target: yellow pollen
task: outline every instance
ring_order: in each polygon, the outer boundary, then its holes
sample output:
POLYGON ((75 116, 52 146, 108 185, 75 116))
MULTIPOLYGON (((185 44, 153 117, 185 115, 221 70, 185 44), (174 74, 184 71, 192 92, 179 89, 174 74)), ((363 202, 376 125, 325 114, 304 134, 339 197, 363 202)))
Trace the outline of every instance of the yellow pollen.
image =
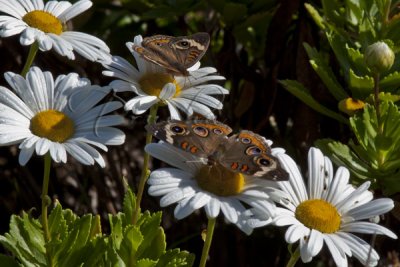
POLYGON ((59 35, 62 33, 63 29, 62 22, 56 17, 52 14, 48 12, 40 10, 35 10, 23 15, 25 16, 21 19, 25 22, 31 27, 36 28, 46 33, 53 33, 59 35))
POLYGON ((323 200, 319 199, 314 199, 302 202, 296 209, 295 213, 295 217, 307 227, 313 229, 315 229, 323 233, 333 233, 339 231, 341 218, 335 207, 329 203, 323 200))
POLYGON ((348 98, 341 100, 338 105, 340 110, 345 113, 346 113, 351 116, 352 114, 353 116, 356 111, 364 108, 365 104, 363 101, 357 99, 351 98, 348 98))
POLYGON ((228 169, 217 163, 217 164, 211 166, 205 165, 196 173, 195 178, 198 184, 202 189, 215 194, 219 196, 230 196, 239 194, 243 189, 245 183, 244 178, 242 174, 233 172, 228 169))
POLYGON ((143 75, 139 81, 141 88, 146 94, 158 97, 164 86, 168 83, 172 83, 176 86, 176 91, 173 97, 175 97, 179 95, 181 91, 181 88, 176 81, 173 76, 170 75, 165 73, 150 73, 143 75))
POLYGON ((65 141, 71 137, 74 133, 74 123, 68 116, 61 112, 54 110, 47 110, 41 112, 37 114, 31 119, 30 124, 30 128, 31 132, 37 136, 41 137, 46 138, 52 141, 61 143, 65 141))

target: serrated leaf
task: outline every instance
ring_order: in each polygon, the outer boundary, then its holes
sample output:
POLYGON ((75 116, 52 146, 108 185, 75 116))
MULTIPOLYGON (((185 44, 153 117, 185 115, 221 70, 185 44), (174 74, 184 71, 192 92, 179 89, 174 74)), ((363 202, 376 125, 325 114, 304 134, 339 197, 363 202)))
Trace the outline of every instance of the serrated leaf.
POLYGON ((124 236, 122 242, 121 242, 119 250, 116 251, 121 258, 127 266, 134 266, 136 262, 139 258, 137 251, 141 244, 144 240, 144 237, 140 231, 136 226, 130 225, 124 231, 124 236))
POLYGON ((348 55, 349 58, 352 63, 352 65, 357 71, 357 73, 361 73, 361 74, 365 75, 369 74, 369 70, 367 68, 366 64, 364 60, 364 55, 358 50, 351 47, 350 48, 348 44, 346 44, 346 48, 348 55))
POLYGON ((123 236, 123 225, 122 221, 124 220, 123 215, 122 217, 120 213, 115 216, 111 216, 113 215, 109 214, 109 219, 111 231, 110 238, 111 238, 113 243, 117 250, 120 248, 120 243, 122 242, 123 236))
MULTIPOLYGON (((164 232, 162 228, 158 226, 158 228, 159 229, 155 230, 155 234, 154 237, 150 237, 151 241, 153 241, 149 244, 148 248, 152 248, 150 249, 146 249, 141 253, 140 257, 143 258, 147 258, 155 260, 159 258, 161 255, 165 253, 166 245, 166 240, 164 232)), ((144 248, 145 244, 143 244, 144 248)), ((145 238, 147 237, 146 235, 145 238)))
POLYGON ((151 267, 156 266, 157 263, 158 262, 150 259, 142 259, 138 261, 137 262, 136 267, 151 267))
POLYGON ((313 68, 319 76, 324 83, 327 88, 334 97, 339 101, 348 97, 347 93, 345 91, 337 80, 333 72, 327 63, 319 52, 314 48, 310 47, 307 43, 303 43, 306 51, 310 59, 310 63, 313 68))
POLYGON ((372 93, 373 93, 374 83, 374 81, 372 77, 368 76, 357 76, 351 68, 349 71, 349 82, 348 80, 350 90, 352 91, 352 96, 357 99, 364 99, 372 93))
MULTIPOLYGON (((144 221, 140 223, 140 230, 144 237, 144 239, 141 245, 138 249, 138 258, 142 258, 146 250, 150 248, 154 238, 158 235, 158 232, 159 226, 161 222, 161 217, 162 213, 161 212, 157 212, 157 213, 152 214, 144 221)), ((139 225, 139 220, 138 223, 139 225)))
POLYGON ((128 188, 126 193, 125 194, 123 204, 123 213, 125 214, 126 222, 125 220, 125 225, 127 225, 133 222, 133 217, 136 207, 136 200, 135 196, 130 188, 128 188))
POLYGON ((382 90, 389 92, 394 92, 399 88, 400 82, 400 72, 396 71, 392 73, 391 73, 383 78, 384 79, 381 79, 379 84, 382 90))
POLYGON ((189 266, 187 267, 193 266, 194 260, 194 254, 192 254, 186 251, 181 251, 178 249, 171 249, 173 250, 169 250, 162 256, 161 256, 156 266, 159 267, 172 267, 189 266))
POLYGON ((319 103, 312 97, 307 89, 300 83, 296 81, 290 80, 281 80, 280 83, 290 92, 309 106, 322 114, 337 120, 342 123, 347 124, 349 123, 347 119, 343 116, 333 111, 328 109, 319 103))

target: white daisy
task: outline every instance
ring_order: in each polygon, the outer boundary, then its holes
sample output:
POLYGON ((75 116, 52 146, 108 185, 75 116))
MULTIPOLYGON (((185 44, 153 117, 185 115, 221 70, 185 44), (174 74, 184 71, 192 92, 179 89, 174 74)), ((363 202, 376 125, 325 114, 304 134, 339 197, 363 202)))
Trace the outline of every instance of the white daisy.
MULTIPOLYGON (((133 92, 138 95, 125 104, 125 110, 132 110, 134 114, 142 114, 147 111, 150 107, 158 103, 167 104, 172 118, 177 119, 181 118, 178 109, 184 112, 189 116, 195 112, 201 114, 207 118, 214 119, 215 117, 210 108, 217 109, 222 109, 222 102, 209 95, 224 95, 230 92, 219 85, 204 83, 217 80, 224 80, 225 78, 216 74, 216 69, 211 67, 199 68, 200 63, 196 63, 192 68, 188 69, 190 74, 188 77, 178 76, 173 76, 167 73, 165 69, 144 59, 132 49, 133 43, 129 42, 126 45, 133 54, 136 60, 137 68, 136 68, 123 58, 116 56, 112 57, 112 62, 108 65, 103 66, 109 70, 103 72, 104 75, 114 77, 119 79, 111 82, 110 85, 116 92, 133 92)), ((141 36, 137 36, 133 39, 135 44, 140 45, 143 40, 141 36)))
POLYGON ((67 57, 72 60, 76 58, 73 51, 92 61, 110 61, 109 47, 103 41, 91 35, 80 32, 72 31, 68 31, 66 27, 66 23, 73 18, 81 14, 92 6, 91 0, 81 0, 73 4, 67 1, 49 1, 45 4, 40 0, 0 0, 0 11, 8 15, 0 15, 0 37, 7 37, 20 34, 20 44, 28 46, 37 41, 40 51, 47 51, 53 48, 59 54, 67 57))
MULTIPOLYGON (((145 149, 150 155, 163 161, 177 168, 163 168, 153 171, 150 175, 148 182, 149 186, 148 193, 153 196, 163 196, 160 200, 160 206, 163 207, 176 203, 174 214, 177 219, 182 219, 204 206, 208 218, 216 218, 221 210, 228 222, 236 224, 239 228, 248 234, 253 230, 245 223, 247 216, 247 212, 244 203, 250 207, 256 207, 264 210, 270 219, 275 213, 275 204, 271 201, 267 190, 264 190, 265 185, 272 185, 273 182, 243 175, 239 173, 235 173, 219 165, 210 166, 205 164, 203 160, 189 153, 174 147, 166 143, 161 142, 147 145, 145 149)), ((273 148, 273 154, 283 153, 283 149, 273 148)))
POLYGON ((116 101, 97 105, 111 90, 111 88, 91 85, 89 79, 79 78, 78 74, 74 73, 58 76, 54 81, 51 72, 42 72, 38 67, 33 67, 27 74, 26 79, 19 75, 11 72, 5 73, 5 78, 16 94, 4 87, 0 87, 0 146, 18 144, 21 151, 19 155, 19 161, 21 165, 25 165, 31 157, 35 150, 39 156, 49 152, 53 160, 57 162, 67 162, 67 152, 80 162, 86 165, 93 165, 96 161, 100 166, 105 167, 104 159, 94 147, 107 151, 106 145, 119 145, 124 143, 125 135, 121 130, 111 127, 123 123, 123 117, 116 115, 104 115, 122 107, 121 103, 116 101))
POLYGON ((279 226, 289 226, 285 235, 286 241, 291 244, 299 241, 300 255, 303 262, 310 262, 320 251, 325 243, 326 244, 337 266, 348 266, 347 257, 355 256, 364 266, 376 266, 380 257, 377 253, 369 244, 352 233, 387 235, 392 238, 398 238, 393 232, 375 223, 364 221, 378 216, 391 210, 394 206, 393 200, 386 198, 373 200, 373 195, 368 189, 371 182, 366 182, 356 189, 349 182, 350 173, 346 167, 339 167, 334 177, 333 170, 331 161, 321 153, 319 149, 311 148, 308 156, 309 182, 305 185, 296 163, 286 154, 277 155, 282 165, 290 173, 290 180, 286 182, 278 182, 280 189, 287 195, 286 200, 276 201, 285 208, 278 207, 274 223, 279 226))

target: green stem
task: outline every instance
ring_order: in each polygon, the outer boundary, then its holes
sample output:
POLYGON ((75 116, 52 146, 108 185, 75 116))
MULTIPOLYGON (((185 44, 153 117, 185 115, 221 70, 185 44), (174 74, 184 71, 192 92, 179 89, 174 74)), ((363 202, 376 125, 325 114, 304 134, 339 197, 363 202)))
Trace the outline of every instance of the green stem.
MULTIPOLYGON (((48 224, 47 209, 49 204, 48 189, 50 173, 51 161, 51 157, 49 153, 47 153, 44 157, 44 173, 42 191, 41 197, 42 203, 41 202, 42 206, 41 208, 42 210, 42 214, 41 214, 43 230, 44 234, 45 242, 47 244, 49 243, 51 239, 48 224)), ((53 266, 52 259, 48 252, 47 248, 46 247, 46 252, 47 256, 48 266, 53 266)))
POLYGON ((300 257, 300 247, 298 246, 295 251, 295 252, 291 254, 291 257, 288 262, 286 266, 287 267, 291 267, 295 266, 295 265, 300 257))
POLYGON ((212 240, 215 226, 216 220, 216 218, 209 218, 208 221, 206 237, 206 239, 203 246, 202 254, 200 262, 199 267, 205 267, 209 252, 211 245, 212 240))
POLYGON ((31 66, 33 62, 39 48, 39 46, 37 42, 34 42, 30 47, 30 48, 27 60, 26 60, 25 64, 21 73, 21 76, 25 77, 31 66))
POLYGON ((380 102, 379 97, 379 86, 380 76, 379 74, 375 74, 374 77, 374 102, 376 113, 378 125, 378 130, 381 135, 383 132, 383 130, 381 122, 380 102))
MULTIPOLYGON (((142 170, 140 179, 138 189, 136 200, 136 208, 135 212, 133 216, 133 224, 136 224, 140 211, 140 206, 143 194, 144 188, 150 173, 150 170, 148 169, 149 159, 150 161, 150 156, 148 153, 144 152, 144 157, 142 170)), ((158 105, 156 104, 151 107, 147 122, 148 124, 149 125, 155 123, 157 116, 158 105)), ((151 143, 152 141, 152 134, 148 132, 146 135, 146 145, 151 143)))

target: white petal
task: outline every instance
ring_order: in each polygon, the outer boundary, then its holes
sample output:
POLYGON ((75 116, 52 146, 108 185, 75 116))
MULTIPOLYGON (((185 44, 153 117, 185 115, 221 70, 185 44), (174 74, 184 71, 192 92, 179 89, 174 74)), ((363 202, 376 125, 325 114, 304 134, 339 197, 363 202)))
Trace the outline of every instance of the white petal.
POLYGON ((306 242, 308 243, 307 246, 310 253, 312 257, 313 257, 318 254, 321 250, 323 246, 323 243, 324 239, 323 234, 316 230, 312 229, 309 236, 309 240, 306 242))
POLYGON ((20 41, 21 45, 23 45, 27 46, 33 44, 33 43, 35 40, 36 30, 32 28, 28 27, 21 33, 20 37, 20 41))
POLYGON ((181 118, 181 117, 178 111, 175 107, 175 106, 170 103, 170 101, 168 101, 168 107, 170 114, 171 119, 176 120, 180 120, 181 118))
POLYGON ((320 199, 322 196, 322 191, 324 187, 325 179, 325 161, 322 152, 318 149, 312 147, 309 151, 308 156, 308 171, 309 171, 308 190, 310 199, 320 199))
POLYGON ((183 188, 178 188, 174 191, 164 196, 160 199, 160 205, 161 207, 165 207, 174 203, 181 201, 181 200, 192 196, 196 193, 193 189, 192 187, 185 187, 183 188))
POLYGON ((174 211, 174 216, 179 220, 184 218, 193 213, 195 209, 192 208, 189 204, 191 197, 189 197, 180 201, 176 207, 174 211))
POLYGON ((380 225, 374 223, 366 222, 352 222, 345 224, 341 225, 341 229, 339 230, 346 232, 360 233, 375 234, 382 235, 386 235, 394 239, 397 239, 397 235, 388 229, 380 225))
POLYGON ((19 156, 19 163, 21 166, 25 166, 27 162, 28 162, 32 155, 35 149, 35 147, 33 146, 30 148, 26 148, 21 150, 19 156))
POLYGON ((385 213, 393 209, 394 207, 394 203, 392 199, 387 198, 383 198, 381 199, 377 199, 370 202, 364 204, 348 211, 344 216, 348 216, 353 218, 355 220, 362 220, 371 218, 385 213))
POLYGON ((163 143, 154 143, 146 145, 145 150, 148 153, 152 156, 169 164, 173 166, 183 170, 194 175, 197 171, 202 165, 199 161, 199 158, 196 157, 189 153, 188 153, 169 144, 163 143))
POLYGON ((36 143, 36 154, 41 156, 42 155, 46 154, 49 150, 52 143, 51 141, 45 138, 40 138, 36 143))
POLYGON ((352 252, 352 255, 358 259, 362 264, 363 265, 371 266, 376 266, 378 262, 379 258, 379 256, 377 252, 373 249, 371 249, 370 245, 360 238, 352 234, 339 232, 337 234, 350 248, 352 252), (367 264, 367 259, 368 261, 368 265, 367 264))
POLYGON ((328 235, 324 235, 324 240, 329 249, 334 261, 335 261, 336 265, 339 266, 347 267, 348 265, 347 258, 345 254, 338 248, 328 235))
POLYGON ((82 13, 88 9, 92 6, 92 2, 89 0, 80 0, 67 9, 61 14, 58 17, 61 21, 66 22, 82 13))
POLYGON ((159 96, 159 98, 163 100, 167 100, 174 96, 174 95, 176 91, 176 86, 172 83, 167 83, 163 88, 160 93, 159 96))
POLYGON ((291 244, 296 242, 300 239, 309 234, 309 229, 306 228, 302 225, 291 225, 287 230, 285 234, 285 239, 287 243, 291 244))
POLYGON ((221 201, 221 209, 225 217, 228 221, 232 223, 236 223, 238 220, 238 212, 237 210, 231 201, 232 200, 226 199, 223 200, 225 201, 221 201))
POLYGON ((211 198, 209 202, 205 205, 205 210, 208 218, 216 218, 219 214, 221 205, 220 201, 216 198, 211 198))
POLYGON ((202 192, 198 192, 191 200, 189 203, 189 204, 194 210, 199 209, 206 205, 209 202, 211 198, 209 195, 202 192))

